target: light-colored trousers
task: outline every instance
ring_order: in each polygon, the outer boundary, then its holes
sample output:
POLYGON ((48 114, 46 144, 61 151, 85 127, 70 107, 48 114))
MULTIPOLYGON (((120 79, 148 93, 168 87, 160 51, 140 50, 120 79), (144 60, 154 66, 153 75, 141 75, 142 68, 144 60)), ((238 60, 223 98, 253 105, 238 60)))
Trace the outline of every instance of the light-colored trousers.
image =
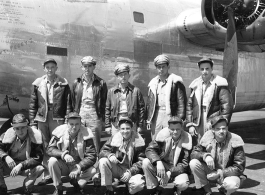
MULTIPOLYGON (((70 173, 75 167, 75 165, 70 165, 68 164, 64 161, 60 159, 58 159, 54 157, 50 157, 49 161, 48 159, 48 164, 49 170, 51 174, 55 188, 61 188, 62 186, 61 176, 68 176, 70 173)), ((81 173, 77 178, 77 181, 80 187, 83 188, 86 184, 88 180, 92 178, 95 175, 96 171, 96 170, 93 166, 82 172, 81 173)))
POLYGON ((48 111, 47 115, 46 122, 38 122, 38 129, 41 131, 43 140, 44 148, 43 165, 45 169, 44 172, 44 178, 50 178, 50 175, 48 169, 48 164, 47 162, 49 158, 48 154, 46 153, 46 149, 49 143, 52 136, 52 133, 54 129, 60 125, 64 124, 64 120, 53 120, 53 111, 48 111))
POLYGON ((166 113, 166 110, 164 109, 159 108, 161 107, 156 107, 155 110, 153 118, 151 122, 151 132, 152 140, 156 140, 155 139, 157 135, 163 128, 168 127, 168 123, 169 117, 166 113))
MULTIPOLYGON (((107 186, 112 185, 112 182, 114 178, 120 179, 126 171, 129 168, 119 164, 115 164, 109 161, 109 159, 104 157, 99 160, 99 167, 101 175, 101 185, 103 186, 107 186)), ((135 176, 132 176, 128 182, 135 188, 141 188, 141 181, 138 182, 140 183, 135 183, 136 180, 132 178, 135 176), (134 183, 130 182, 133 181, 134 181, 134 183)))
MULTIPOLYGON (((28 189, 31 189, 33 186, 37 178, 43 173, 44 169, 45 168, 41 165, 40 165, 30 169, 24 170, 19 172, 19 175, 24 176, 26 176, 25 181, 24 179, 23 186, 24 186, 28 189)), ((6 163, 1 160, 0 161, 0 187, 2 187, 6 188, 6 186, 4 178, 5 176, 9 176, 11 171, 12 171, 8 166, 6 163)), ((16 162, 16 164, 19 164, 21 162, 16 162)))
MULTIPOLYGON (((189 164, 190 164, 190 167, 193 174, 194 175, 195 185, 197 189, 201 188, 208 184, 209 182, 207 179, 207 174, 211 173, 212 171, 207 165, 207 164, 196 159, 192 159, 189 164)), ((240 185, 240 178, 236 176, 230 176, 225 178, 224 179, 222 184, 221 184, 227 191, 226 195, 229 195, 239 189, 240 185)))
MULTIPOLYGON (((153 165, 148 158, 145 158, 142 163, 142 168, 145 175, 146 181, 146 188, 148 189, 152 189, 156 188, 159 184, 159 179, 161 179, 157 177, 157 169, 153 165)), ((189 179, 187 174, 185 173, 179 175, 174 178, 174 185, 176 186, 178 193, 187 189, 189 185, 189 179)), ((165 166, 165 171, 169 171, 169 165, 163 162, 164 168, 165 166)), ((169 177, 168 179, 170 179, 169 177)))
POLYGON ((98 117, 96 111, 95 105, 91 104, 92 105, 82 105, 80 109, 80 113, 82 124, 86 127, 90 128, 92 131, 95 137, 95 145, 97 153, 99 153, 100 149, 100 143, 102 128, 102 122, 98 117))

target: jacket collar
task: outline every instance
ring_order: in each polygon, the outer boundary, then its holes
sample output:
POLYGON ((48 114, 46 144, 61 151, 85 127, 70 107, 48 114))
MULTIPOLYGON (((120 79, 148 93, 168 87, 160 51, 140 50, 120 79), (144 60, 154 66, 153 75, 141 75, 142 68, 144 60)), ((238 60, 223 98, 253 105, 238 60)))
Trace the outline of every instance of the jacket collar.
MULTIPOLYGON (((184 131, 182 131, 181 138, 181 140, 180 140, 182 144, 181 146, 186 149, 189 150, 193 149, 192 148, 192 138, 190 134, 184 131)), ((156 141, 161 142, 163 142, 167 140, 168 139, 172 139, 172 135, 171 130, 167 127, 163 129, 157 134, 156 139, 156 141)))
MULTIPOLYGON (((34 128, 28 127, 28 137, 30 138, 31 142, 35 143, 36 144, 42 144, 42 136, 39 130, 38 130, 34 128)), ((9 144, 13 143, 15 140, 17 136, 14 129, 13 128, 14 127, 9 128, 4 134, 2 139, 2 143, 9 144)))
MULTIPOLYGON (((145 142, 143 138, 142 138, 140 134, 133 131, 132 134, 131 142, 134 142, 134 147, 141 147, 145 146, 145 142)), ((112 137, 111 146, 116 147, 120 147, 123 143, 123 138, 121 133, 119 132, 118 132, 112 137)))
MULTIPOLYGON (((210 79, 211 84, 216 84, 218 86, 228 86, 228 83, 226 79, 217 75, 213 74, 211 80, 210 79)), ((199 77, 192 82, 189 86, 189 88, 193 89, 193 90, 197 88, 197 86, 201 85, 203 81, 201 76, 199 77)))
MULTIPOLYGON (((45 75, 35 80, 32 84, 32 85, 41 86, 39 85, 44 85, 46 84, 47 76, 48 75, 45 75)), ((68 81, 64 78, 59 76, 60 75, 56 75, 57 79, 55 80, 55 84, 58 83, 58 85, 68 85, 68 81)))

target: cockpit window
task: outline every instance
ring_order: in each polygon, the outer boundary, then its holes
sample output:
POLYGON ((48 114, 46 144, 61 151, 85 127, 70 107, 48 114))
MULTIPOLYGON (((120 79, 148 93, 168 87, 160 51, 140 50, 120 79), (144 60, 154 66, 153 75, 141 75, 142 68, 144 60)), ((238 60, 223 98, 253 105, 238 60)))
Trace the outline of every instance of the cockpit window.
POLYGON ((67 48, 63 48, 57 47, 47 46, 47 54, 50 55, 65 56, 67 56, 67 48))
POLYGON ((134 17, 134 21, 138 23, 144 23, 144 17, 143 13, 137 12, 133 12, 134 17))

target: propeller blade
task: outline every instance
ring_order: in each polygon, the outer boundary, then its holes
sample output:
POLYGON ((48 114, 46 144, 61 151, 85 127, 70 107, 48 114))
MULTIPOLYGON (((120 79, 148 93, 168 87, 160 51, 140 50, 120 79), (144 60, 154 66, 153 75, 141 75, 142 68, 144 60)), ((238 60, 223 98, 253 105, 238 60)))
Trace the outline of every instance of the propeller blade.
POLYGON ((233 97, 234 105, 235 108, 236 102, 236 91, 237 85, 238 65, 238 53, 237 40, 235 22, 233 9, 229 7, 228 8, 228 23, 227 32, 226 36, 224 53, 223 60, 223 76, 227 79, 229 87, 230 88, 233 97))

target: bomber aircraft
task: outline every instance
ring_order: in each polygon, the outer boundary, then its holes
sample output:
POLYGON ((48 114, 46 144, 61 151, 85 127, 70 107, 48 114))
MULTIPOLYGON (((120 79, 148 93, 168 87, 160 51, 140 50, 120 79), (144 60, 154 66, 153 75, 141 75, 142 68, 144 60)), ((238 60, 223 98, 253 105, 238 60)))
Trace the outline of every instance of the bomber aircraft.
POLYGON ((34 80, 44 74, 42 63, 47 58, 54 58, 58 64, 58 74, 66 78, 70 84, 81 74, 80 59, 84 56, 91 55, 97 59, 96 74, 105 79, 109 88, 116 83, 113 70, 117 62, 129 63, 131 70, 130 82, 139 87, 146 98, 147 94, 147 84, 156 74, 156 70, 152 60, 161 53, 167 54, 170 58, 170 71, 183 77, 186 88, 200 74, 197 65, 197 61, 204 56, 212 58, 215 62, 214 73, 225 76, 228 80, 234 96, 235 104, 234 112, 261 108, 265 107, 265 50, 265 0, 128 0, 0 0, 0 117, 9 118, 14 114, 19 113, 28 114, 28 103, 31 91, 31 85, 34 80))

